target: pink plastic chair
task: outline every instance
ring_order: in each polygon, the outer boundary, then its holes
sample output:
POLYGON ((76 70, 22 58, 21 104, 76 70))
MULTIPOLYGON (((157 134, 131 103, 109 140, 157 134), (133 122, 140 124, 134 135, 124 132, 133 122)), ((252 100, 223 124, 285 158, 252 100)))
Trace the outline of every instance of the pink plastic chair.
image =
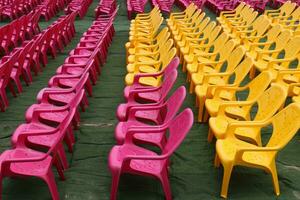
POLYGON ((10 79, 10 75, 12 71, 14 63, 17 62, 19 51, 15 51, 11 56, 6 56, 1 59, 0 66, 0 108, 3 113, 5 111, 9 104, 9 102, 6 93, 6 89, 8 86, 10 90, 14 97, 16 97, 16 92, 15 94, 14 88, 12 84, 10 79))
MULTIPOLYGON (((184 86, 179 87, 167 101, 161 105, 156 106, 138 107, 132 107, 129 111, 129 116, 127 121, 118 123, 115 129, 115 138, 118 144, 123 144, 126 135, 129 129, 134 128, 150 128, 153 126, 140 121, 138 120, 146 116, 151 115, 157 119, 153 120, 159 122, 157 125, 163 124, 173 119, 176 114, 180 108, 185 98, 186 94, 186 90, 184 86)), ((136 134, 134 137, 135 142, 149 144, 158 146, 161 150, 164 146, 166 141, 165 133, 163 132, 159 133, 151 134, 136 134)))
MULTIPOLYGON (((130 95, 135 94, 135 98, 139 98, 139 93, 141 93, 145 90, 153 89, 156 94, 161 90, 161 86, 159 87, 154 87, 141 85, 139 82, 139 79, 143 77, 151 77, 155 78, 160 76, 163 75, 164 77, 168 77, 171 72, 175 70, 177 70, 179 63, 179 59, 180 58, 176 57, 164 68, 164 70, 158 73, 152 74, 145 73, 141 74, 136 74, 134 78, 133 84, 130 86, 126 86, 124 89, 124 97, 126 100, 126 102, 130 95)), ((149 99, 148 100, 152 101, 153 99, 152 95, 143 94, 142 97, 145 100, 149 99)))
MULTIPOLYGON (((119 121, 126 121, 128 117, 128 113, 131 108, 133 107, 137 107, 154 106, 160 105, 165 102, 164 101, 166 97, 176 81, 177 77, 177 71, 173 71, 173 72, 172 74, 171 72, 162 85, 161 88, 152 89, 148 89, 148 92, 140 92, 139 94, 139 98, 135 98, 133 92, 129 97, 127 103, 123 103, 118 106, 117 110, 116 115, 119 121), (139 99, 140 99, 151 100, 149 101, 143 102, 135 101, 139 99), (160 89, 159 90, 158 94, 154 92, 158 89, 160 89), (152 96, 150 98, 150 95, 154 95, 152 96)), ((148 116, 149 120, 152 116, 148 116)), ((153 116, 153 119, 155 119, 155 116, 153 116)))
POLYGON ((1 169, 1 174, 0 178, 2 184, 2 179, 5 177, 36 177, 41 179, 45 181, 48 186, 53 200, 58 200, 59 196, 56 185, 54 176, 51 170, 52 164, 55 165, 59 174, 62 179, 65 179, 60 161, 58 157, 58 153, 61 148, 63 148, 61 143, 70 124, 74 114, 75 110, 74 110, 69 112, 69 113, 62 123, 56 128, 52 129, 36 129, 34 130, 26 129, 19 133, 15 149, 9 150, 4 151, 0 157, 1 169), (41 152, 27 148, 27 140, 30 139, 37 138, 42 137, 46 138, 48 137, 54 139, 50 141, 52 144, 46 153, 41 152), (53 135, 57 136, 55 138, 50 137, 53 135), (51 153, 53 156, 52 158, 51 153))
MULTIPOLYGON (((47 109, 33 110, 31 118, 29 123, 20 125, 13 134, 11 138, 11 142, 13 147, 17 147, 19 142, 25 142, 26 146, 32 149, 38 149, 36 150, 45 149, 50 149, 53 145, 54 142, 60 138, 62 133, 58 131, 54 133, 46 135, 45 134, 41 136, 32 134, 28 137, 23 138, 24 141, 20 141, 20 135, 24 135, 23 132, 27 132, 34 131, 34 132, 51 130, 50 131, 55 130, 63 123, 65 119, 70 117, 69 115, 73 116, 69 123, 67 129, 63 133, 63 140, 65 140, 69 148, 73 145, 75 141, 72 129, 72 124, 71 122, 73 119, 77 110, 77 104, 84 94, 84 89, 75 95, 73 102, 63 108, 49 107, 47 109), (38 117, 43 115, 49 118, 54 117, 61 115, 61 122, 56 124, 50 123, 46 124, 38 117)), ((56 151, 52 153, 57 156, 62 165, 63 169, 68 169, 68 163, 62 143, 56 146, 56 151)), ((69 151, 73 151, 70 148, 69 151)))
POLYGON ((115 200, 117 197, 117 192, 120 176, 123 173, 137 174, 138 175, 155 177, 161 181, 165 195, 167 200, 171 200, 172 198, 170 185, 168 177, 168 164, 169 159, 174 152, 181 144, 191 128, 193 124, 193 113, 190 109, 186 109, 173 120, 166 123, 161 126, 154 127, 151 129, 130 129, 126 135, 125 143, 120 146, 118 145, 114 146, 110 152, 108 160, 109 164, 109 168, 112 174, 111 200, 115 200), (142 133, 159 133, 169 130, 169 136, 161 154, 156 153, 147 149, 137 146, 133 143, 132 138, 135 134, 142 133))

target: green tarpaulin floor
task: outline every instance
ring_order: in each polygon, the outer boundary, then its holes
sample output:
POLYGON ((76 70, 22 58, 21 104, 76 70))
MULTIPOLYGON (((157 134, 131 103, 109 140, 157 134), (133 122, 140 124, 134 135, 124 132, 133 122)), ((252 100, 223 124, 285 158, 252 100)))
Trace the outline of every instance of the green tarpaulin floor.
MULTIPOLYGON (((113 136, 114 128, 117 122, 115 112, 118 104, 123 102, 122 91, 124 87, 125 65, 125 52, 124 45, 128 38, 129 22, 126 15, 126 0, 119 0, 120 8, 115 23, 116 34, 109 50, 109 55, 98 84, 94 88, 94 97, 90 98, 90 105, 85 113, 81 113, 82 119, 80 128, 76 133, 77 141, 73 155, 68 154, 70 167, 66 172, 66 181, 61 181, 57 176, 57 183, 61 199, 79 200, 105 200, 109 199, 111 179, 107 166, 107 157, 111 148, 115 143, 113 136)), ((219 195, 222 178, 222 168, 218 169, 213 168, 214 144, 208 144, 206 139, 208 126, 204 124, 195 123, 187 138, 172 158, 172 164, 170 172, 170 178, 174 199, 181 200, 205 200, 220 199, 219 195)), ((275 197, 270 175, 260 170, 236 167, 232 175, 229 192, 229 199, 238 200, 248 199, 253 200, 262 200, 283 199, 287 200, 300 199, 300 161, 299 136, 298 134, 278 156, 277 163, 281 192, 281 197, 275 197)), ((33 84, 28 87, 24 86, 24 92, 16 98, 9 96, 10 105, 6 113, 0 113, 0 146, 2 151, 10 147, 10 137, 13 131, 20 123, 24 122, 24 114, 28 106, 35 102, 36 95, 41 88, 46 87, 49 78, 54 74, 57 67, 62 64, 69 51, 75 47, 84 31, 89 27, 94 18, 93 11, 99 0, 93 2, 86 17, 82 20, 76 19, 77 35, 62 53, 54 60, 50 58, 48 65, 40 75, 35 77, 33 84)), ((121 179, 118 197, 124 200, 162 200, 164 196, 159 181, 149 178, 125 175, 121 179)), ((41 181, 37 179, 5 179, 3 185, 3 199, 26 200, 43 200, 50 199, 47 186, 41 181)), ((188 94, 184 107, 190 107, 194 109, 194 96, 188 94)), ((180 70, 176 87, 185 83, 185 75, 180 70)), ((44 29, 59 16, 62 12, 50 22, 40 22, 44 29)), ((213 14, 207 13, 214 19, 213 14)))

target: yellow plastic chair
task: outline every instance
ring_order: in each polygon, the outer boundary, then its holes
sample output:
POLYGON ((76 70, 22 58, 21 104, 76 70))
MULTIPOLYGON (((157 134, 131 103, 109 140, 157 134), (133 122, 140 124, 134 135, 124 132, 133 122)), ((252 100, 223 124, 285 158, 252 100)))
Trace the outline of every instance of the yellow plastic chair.
POLYGON ((172 35, 176 41, 180 41, 186 37, 197 37, 197 36, 207 25, 210 21, 210 18, 205 18, 205 15, 207 15, 203 12, 197 11, 197 15, 198 14, 200 15, 189 24, 186 25, 180 24, 173 29, 171 29, 172 35))
POLYGON ((224 24, 226 20, 231 18, 235 18, 239 17, 246 4, 243 2, 242 2, 234 9, 236 10, 228 11, 223 11, 221 12, 219 17, 217 17, 217 21, 221 24, 224 24))
POLYGON ((148 26, 149 26, 153 25, 153 21, 157 20, 158 18, 162 17, 162 13, 161 15, 160 10, 158 10, 157 11, 156 6, 151 12, 149 16, 146 18, 147 17, 141 18, 143 17, 136 18, 133 20, 131 20, 130 27, 130 29, 131 31, 138 27, 142 27, 149 28, 148 26))
POLYGON ((207 120, 203 118, 203 112, 206 98, 207 90, 210 85, 221 86, 239 86, 240 84, 246 76, 251 68, 253 64, 253 60, 249 57, 246 57, 232 72, 216 73, 204 74, 202 84, 195 87, 196 99, 196 106, 198 106, 198 120, 199 122, 203 122, 207 120), (230 80, 233 76, 235 80, 231 82, 230 80))
POLYGON ((262 15, 257 18, 256 19, 251 25, 247 26, 238 26, 241 28, 233 28, 232 30, 232 34, 230 35, 232 38, 236 38, 240 43, 240 40, 248 40, 248 38, 251 39, 251 37, 260 37, 265 34, 265 33, 271 26, 271 22, 266 16, 262 15))
POLYGON ((154 69, 155 70, 152 66, 150 67, 146 64, 149 63, 157 62, 160 60, 166 59, 164 58, 167 57, 170 50, 173 46, 173 41, 174 40, 170 39, 168 41, 163 44, 157 52, 149 53, 139 53, 135 54, 134 58, 130 58, 130 56, 129 55, 129 59, 133 59, 133 62, 131 62, 127 65, 127 69, 128 73, 141 72, 147 72, 152 73, 154 69))
MULTIPOLYGON (((271 39, 274 41, 270 40, 260 43, 253 43, 251 47, 252 47, 248 53, 249 57, 250 56, 259 62, 264 62, 262 61, 258 61, 261 60, 262 60, 263 56, 267 54, 267 52, 271 52, 269 53, 275 52, 279 52, 285 48, 287 42, 289 41, 292 36, 292 35, 291 31, 287 30, 282 30, 280 34, 276 37, 271 39)), ((256 69, 255 67, 251 70, 250 75, 251 80, 253 77, 254 79, 256 69)))
POLYGON ((283 25, 284 28, 287 29, 291 30, 295 36, 299 35, 300 25, 298 22, 298 20, 296 23, 292 23, 283 25))
POLYGON ((297 5, 295 4, 297 3, 291 3, 291 1, 288 1, 282 5, 279 9, 275 10, 267 10, 265 11, 265 15, 266 15, 272 19, 272 20, 276 20, 278 17, 279 19, 282 18, 284 16, 290 16, 291 14, 295 9, 297 5))
MULTIPOLYGON (((263 72, 245 86, 229 87, 231 86, 208 86, 205 104, 205 113, 215 120, 212 122, 216 122, 216 118, 218 115, 217 121, 221 121, 221 122, 214 125, 210 123, 213 126, 217 128, 217 129, 225 128, 224 123, 220 123, 222 122, 223 119, 226 119, 226 108, 231 106, 231 114, 232 114, 239 119, 249 120, 249 113, 252 103, 268 88, 271 83, 272 79, 270 72, 263 72), (237 93, 245 93, 248 95, 242 99, 244 100, 236 99, 237 93), (235 107, 240 105, 241 107, 235 107), (212 94, 211 90, 213 92, 213 96, 212 94)), ((222 131, 214 131, 213 128, 213 132, 219 133, 222 131)), ((224 129, 222 133, 225 132, 224 129)))
POLYGON ((295 96, 299 96, 300 92, 299 88, 300 78, 300 70, 296 70, 293 69, 289 70, 283 70, 279 71, 275 81, 273 81, 277 84, 281 84, 280 85, 285 88, 286 91, 288 91, 288 96, 290 97, 295 96))
POLYGON ((271 27, 264 35, 258 36, 250 36, 245 39, 244 38, 241 42, 245 48, 249 51, 249 55, 254 58, 256 58, 256 54, 255 50, 258 49, 269 49, 270 47, 275 41, 279 34, 283 31, 285 31, 281 25, 278 24, 271 27))
MULTIPOLYGON (((170 37, 170 33, 167 27, 166 27, 160 31, 154 38, 139 38, 137 39, 133 42, 128 42, 125 44, 126 52, 127 56, 126 57, 127 59, 129 55, 134 55, 135 53, 139 53, 147 51, 155 51, 158 47, 158 46, 167 41, 170 37)), ((128 59, 127 62, 128 64, 128 59)))
POLYGON ((278 18, 274 19, 274 23, 279 23, 283 25, 294 24, 299 22, 300 14, 300 7, 298 7, 288 16, 284 16, 276 17, 278 18))
MULTIPOLYGON (((132 63, 139 61, 148 60, 151 58, 156 59, 159 57, 160 53, 161 52, 170 49, 171 46, 173 46, 173 40, 168 37, 159 37, 157 41, 157 44, 151 45, 145 45, 137 44, 135 48, 129 49, 128 55, 129 55, 127 60, 128 60, 127 64, 132 63)), ((165 36, 169 36, 168 32, 166 32, 165 36)))
MULTIPOLYGON (((182 50, 185 46, 189 46, 192 44, 197 47, 198 46, 199 46, 207 44, 211 40, 217 37, 217 36, 221 31, 221 27, 217 27, 215 22, 211 22, 203 29, 201 33, 193 34, 193 36, 187 36, 185 37, 183 36, 181 41, 177 41, 177 48, 180 53, 180 56, 181 62, 184 62, 184 56, 185 55, 181 54, 181 48, 182 50), (211 37, 212 39, 210 39, 211 37)), ((185 67, 186 66, 182 67, 185 68, 185 67)))
POLYGON ((290 84, 289 88, 289 92, 292 97, 292 101, 298 103, 300 103, 300 83, 293 83, 291 84, 290 84))
MULTIPOLYGON (((158 61, 145 62, 135 63, 135 69, 133 73, 128 73, 125 78, 125 81, 126 85, 130 85, 133 83, 134 75, 138 73, 145 73, 146 69, 148 72, 149 73, 153 73, 158 72, 165 68, 176 55, 176 50, 177 49, 173 48, 168 52, 167 51, 166 56, 158 61)), ((140 84, 151 86, 158 86, 160 83, 160 78, 154 80, 154 79, 143 78, 143 83, 140 84)))
POLYGON ((272 44, 276 37, 284 30, 282 26, 278 24, 277 24, 273 26, 263 35, 259 36, 250 36, 243 40, 243 38, 241 42, 246 49, 250 51, 261 45, 265 46, 268 44, 272 44))
MULTIPOLYGON (((253 97, 248 100, 244 101, 232 101, 221 103, 216 116, 209 118, 209 126, 210 128, 208 136, 208 140, 210 143, 214 136, 218 139, 224 139, 226 136, 226 131, 228 124, 233 122, 248 121, 265 121, 271 117, 283 106, 287 96, 287 92, 282 86, 273 84, 269 89, 265 90, 266 88, 260 91, 253 97), (251 118, 250 115, 251 110, 257 106, 257 110, 254 117, 251 118)), ((249 129, 246 128, 237 130, 236 133, 237 137, 251 143, 261 146, 261 139, 260 135, 256 129, 249 129)))
POLYGON ((170 33, 168 28, 166 27, 164 28, 152 38, 147 38, 143 37, 139 38, 136 38, 136 40, 131 42, 127 42, 125 46, 126 46, 126 50, 127 50, 129 54, 133 54, 135 53, 135 49, 134 48, 140 45, 141 46, 147 46, 154 45, 158 45, 161 40, 164 40, 169 38, 170 37, 170 33))
POLYGON ((226 42, 228 42, 229 38, 228 34, 227 34, 223 32, 212 42, 207 44, 195 45, 190 45, 189 47, 189 51, 187 55, 183 54, 183 51, 182 54, 183 58, 184 56, 183 67, 183 71, 184 71, 188 70, 189 74, 188 75, 195 72, 197 68, 197 64, 202 64, 198 62, 198 54, 200 55, 204 53, 208 53, 214 51, 216 52, 225 45, 226 42))
POLYGON ((158 6, 156 6, 148 13, 138 13, 133 21, 132 19, 131 22, 132 23, 136 21, 145 21, 150 19, 151 17, 152 16, 158 13, 160 13, 160 10, 158 6))
POLYGON ((174 12, 170 13, 169 19, 166 20, 169 27, 169 29, 172 25, 173 27, 174 22, 176 23, 178 21, 185 21, 191 18, 196 11, 198 10, 196 6, 195 7, 194 3, 192 3, 182 12, 174 12))
MULTIPOLYGON (((300 55, 299 53, 300 51, 300 36, 296 36, 289 40, 286 44, 282 49, 269 50, 263 51, 263 50, 258 52, 258 56, 254 64, 256 69, 260 71, 268 70, 272 72, 273 78, 274 79, 276 79, 278 71, 283 70, 289 69, 292 62, 299 59, 300 55)), ((299 65, 300 64, 298 64, 297 69, 299 65)))
MULTIPOLYGON (((188 80, 191 80, 190 87, 191 94, 194 90, 195 85, 201 84, 202 82, 203 74, 206 73, 217 73, 219 72, 221 68, 223 63, 227 60, 233 51, 236 45, 236 43, 232 40, 227 41, 224 45, 217 48, 212 52, 208 53, 203 53, 203 52, 194 55, 196 58, 198 62, 196 64, 194 63, 187 65, 188 75, 188 80), (204 66, 208 66, 208 70, 207 68, 201 68, 204 66)), ((239 50, 244 48, 240 47, 239 50)), ((241 50, 240 53, 244 51, 242 50, 241 50)), ((234 56, 236 55, 235 53, 234 56)))
MULTIPOLYGON (((204 50, 204 52, 209 52, 210 49, 208 47, 212 45, 216 40, 220 34, 222 30, 222 27, 220 26, 216 26, 211 32, 208 36, 207 38, 187 38, 184 43, 184 41, 182 41, 182 47, 180 47, 180 55, 183 59, 183 65, 187 66, 186 65, 184 58, 185 56, 189 54, 193 54, 194 50, 196 49, 200 50, 204 50)), ((226 40, 225 41, 226 43, 226 40)))
POLYGON ((254 11, 249 5, 245 5, 238 15, 236 16, 229 17, 227 18, 223 18, 223 22, 222 20, 219 21, 220 23, 223 27, 227 27, 231 26, 231 24, 236 22, 240 23, 241 22, 245 22, 245 19, 250 16, 248 15, 254 12, 254 11))
POLYGON ((148 37, 152 35, 150 34, 156 33, 156 32, 159 28, 163 21, 163 17, 159 16, 156 16, 149 24, 141 26, 142 25, 135 27, 131 27, 131 29, 129 33, 130 39, 129 39, 130 41, 136 38, 137 37, 148 37))
POLYGON ((173 37, 176 42, 176 47, 179 51, 180 47, 180 46, 177 45, 178 42, 186 39, 187 38, 199 38, 203 32, 210 22, 210 18, 208 17, 204 19, 198 24, 198 25, 191 28, 187 28, 179 30, 177 31, 179 32, 172 32, 173 37))
POLYGON ((228 20, 228 22, 221 27, 223 27, 225 32, 230 33, 233 31, 234 27, 249 26, 253 23, 256 18, 258 14, 259 13, 255 11, 251 8, 252 9, 246 9, 242 10, 245 11, 241 13, 241 18, 237 20, 228 20))
POLYGON ((222 198, 227 198, 228 188, 231 175, 234 166, 238 165, 248 167, 262 169, 265 171, 270 173, 272 177, 275 194, 278 196, 280 193, 278 178, 276 167, 276 156, 279 151, 284 148, 298 131, 300 124, 300 104, 294 103, 289 105, 269 120, 262 122, 239 122, 230 124, 226 132, 227 137, 225 139, 217 140, 216 145, 216 151, 217 153, 215 165, 218 166, 221 162, 224 170, 221 194, 222 198), (260 132, 263 127, 265 127, 269 125, 273 125, 273 132, 266 146, 262 147, 238 139, 234 136, 236 129, 240 128, 259 129, 260 132))
POLYGON ((191 30, 193 30, 194 27, 197 27, 204 18, 206 14, 200 10, 196 10, 192 16, 191 17, 184 20, 174 22, 173 25, 170 25, 168 26, 173 34, 176 35, 180 29, 191 30))

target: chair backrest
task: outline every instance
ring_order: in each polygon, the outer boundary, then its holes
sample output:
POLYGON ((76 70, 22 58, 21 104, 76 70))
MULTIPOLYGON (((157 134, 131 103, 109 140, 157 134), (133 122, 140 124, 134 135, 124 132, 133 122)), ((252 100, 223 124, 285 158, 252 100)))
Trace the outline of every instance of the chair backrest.
POLYGON ((288 1, 285 3, 279 8, 280 12, 280 16, 288 16, 293 12, 297 5, 296 3, 291 3, 291 1, 288 1))
POLYGON ((283 148, 293 137, 297 132, 300 126, 300 104, 298 103, 292 103, 279 112, 273 117, 271 121, 273 126, 273 132, 271 137, 266 146, 268 147, 272 147, 283 148))
POLYGON ((290 40, 289 41, 286 45, 284 49, 285 53, 285 58, 289 58, 294 57, 299 53, 300 49, 300 36, 296 36, 294 37, 290 40))
POLYGON ((275 49, 283 49, 285 47, 292 36, 292 32, 289 30, 285 30, 287 29, 283 30, 282 31, 279 35, 278 35, 274 41, 275 45, 275 49))
POLYGON ((271 24, 271 22, 268 18, 268 17, 264 15, 260 15, 253 23, 253 29, 256 30, 256 36, 260 36, 264 34, 269 28, 271 24))
MULTIPOLYGON (((275 40, 279 34, 280 34, 282 30, 282 26, 278 24, 277 24, 273 26, 272 27, 268 32, 267 30, 266 37, 267 41, 275 41, 275 40)), ((270 45, 265 45, 268 46, 270 45)))
POLYGON ((213 43, 212 46, 215 48, 219 48, 220 46, 224 46, 224 45, 229 39, 229 35, 227 33, 223 32, 224 33, 221 33, 213 43))
POLYGON ((222 27, 220 26, 216 26, 211 32, 208 37, 207 41, 204 43, 208 44, 211 43, 216 40, 216 39, 220 34, 222 30, 222 27))
POLYGON ((173 86, 176 81, 177 77, 177 75, 178 75, 176 70, 174 70, 170 73, 169 73, 168 77, 165 78, 161 86, 160 92, 161 94, 160 100, 162 101, 166 98, 173 86))
POLYGON ((202 38, 208 38, 209 36, 212 32, 216 26, 216 22, 210 22, 203 30, 202 34, 200 34, 204 37, 202 38))
POLYGON ((219 51, 218 57, 219 56, 218 60, 224 60, 228 58, 232 52, 236 45, 236 42, 232 39, 228 41, 223 45, 225 46, 217 46, 216 49, 218 51, 219 51))
POLYGON ((4 59, 5 60, 4 62, 0 64, 0 80, 2 80, 2 86, 6 87, 10 80, 10 77, 14 64, 17 62, 20 51, 21 50, 16 50, 13 54, 8 57, 3 57, 2 60, 4 59))
POLYGON ((164 28, 158 33, 156 37, 157 41, 158 42, 162 41, 166 41, 170 36, 170 33, 168 28, 166 27, 164 28))
POLYGON ((281 86, 278 84, 273 84, 270 88, 264 91, 262 95, 261 94, 257 100, 257 103, 258 109, 256 114, 254 120, 265 120, 271 118, 280 108, 284 103, 286 99, 287 95, 287 91, 285 90, 283 86, 281 86))
POLYGON ((179 110, 183 103, 186 96, 186 90, 184 86, 181 86, 172 94, 164 104, 163 108, 162 108, 160 113, 163 120, 163 123, 167 122, 173 119, 176 114, 179 110))
POLYGON ((300 7, 296 6, 298 7, 291 13, 291 18, 294 19, 299 19, 300 15, 300 7))
POLYGON ((272 74, 268 71, 264 71, 261 73, 256 77, 247 85, 249 89, 249 93, 247 97, 247 100, 254 100, 259 96, 267 89, 270 84, 272 80, 272 74))
MULTIPOLYGON (((227 60, 227 62, 226 71, 229 72, 233 71, 242 60, 244 57, 246 53, 246 49, 242 46, 239 46, 231 52, 227 60)), ((220 69, 225 63, 224 61, 224 63, 220 65, 220 69)))
POLYGON ((251 58, 247 56, 246 56, 244 60, 235 68, 234 73, 235 75, 234 84, 239 85, 243 80, 246 76, 252 67, 254 63, 252 58, 251 58))
POLYGON ((193 113, 191 109, 187 108, 178 115, 170 122, 168 126, 169 132, 169 136, 167 142, 167 143, 163 149, 162 154, 169 156, 173 155, 172 154, 179 146, 182 143, 189 131, 192 127, 194 120, 194 118, 193 113))
POLYGON ((196 31, 201 33, 210 22, 211 21, 209 17, 206 17, 206 18, 202 20, 198 26, 194 29, 194 32, 196 32, 196 31))
POLYGON ((242 2, 233 10, 235 10, 235 14, 240 14, 242 10, 245 6, 246 4, 243 2, 242 2))
POLYGON ((172 47, 168 52, 165 57, 164 57, 162 61, 161 70, 163 70, 170 62, 176 55, 176 48, 172 47))
POLYGON ((207 14, 202 14, 204 13, 200 10, 196 10, 193 15, 189 18, 188 18, 191 22, 191 24, 195 24, 194 23, 196 24, 200 22, 205 18, 203 17, 207 14))
POLYGON ((168 76, 170 72, 171 73, 173 70, 177 70, 177 69, 179 65, 179 59, 178 57, 174 57, 167 66, 162 70, 164 70, 163 74, 168 76))

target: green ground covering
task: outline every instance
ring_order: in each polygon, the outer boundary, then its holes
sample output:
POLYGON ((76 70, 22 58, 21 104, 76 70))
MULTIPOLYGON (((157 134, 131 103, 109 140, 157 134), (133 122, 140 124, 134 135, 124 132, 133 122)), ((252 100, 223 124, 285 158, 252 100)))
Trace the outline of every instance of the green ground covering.
MULTIPOLYGON (((107 165, 107 156, 111 148, 115 143, 113 136, 114 128, 117 122, 115 112, 118 104, 124 101, 122 95, 124 85, 123 82, 125 74, 125 52, 124 45, 128 38, 129 22, 126 15, 125 0, 119 1, 120 9, 115 22, 116 34, 109 50, 109 55, 98 84, 94 88, 94 97, 90 98, 90 105, 86 112, 81 114, 82 122, 79 130, 75 132, 77 141, 73 155, 68 153, 70 167, 66 172, 66 181, 60 181, 57 175, 57 184, 61 199, 84 200, 104 200, 109 199, 111 178, 107 165)), ((208 144, 206 139, 208 126, 204 124, 195 123, 187 138, 172 158, 172 164, 170 172, 170 178, 174 199, 181 200, 204 200, 219 199, 220 186, 222 179, 222 168, 218 169, 213 168, 214 144, 208 144)), ((260 170, 236 167, 232 175, 229 193, 229 199, 237 200, 250 199, 265 200, 280 199, 285 200, 300 199, 300 158, 297 154, 299 150, 299 136, 297 135, 283 151, 279 154, 277 164, 282 195, 276 199, 273 191, 271 176, 260 170)), ((76 25, 77 33, 75 37, 62 54, 58 55, 57 60, 49 59, 49 64, 39 76, 34 77, 34 83, 28 87, 24 86, 24 91, 18 98, 14 98, 9 94, 10 106, 5 113, 0 113, 0 147, 1 152, 10 147, 10 137, 13 131, 20 123, 24 122, 24 114, 28 106, 35 102, 36 95, 40 89, 46 86, 49 79, 55 72, 56 68, 61 64, 67 56, 69 51, 75 47, 84 31, 89 27, 94 18, 93 11, 98 1, 93 2, 86 17, 82 20, 76 19, 76 25)), ((135 200, 153 200, 164 199, 160 183, 154 179, 129 175, 124 175, 121 179, 119 190, 119 199, 135 200)), ((25 200, 41 200, 50 199, 47 186, 42 181, 33 178, 29 179, 4 179, 3 192, 4 199, 25 200)), ((184 107, 190 107, 194 109, 194 95, 188 95, 185 102, 184 107)), ((175 88, 185 83, 185 75, 179 70, 179 76, 175 88)), ((40 22, 41 26, 45 28, 60 15, 49 22, 40 22)), ((214 20, 214 14, 208 13, 214 20)), ((146 9, 150 10, 149 4, 146 9)))

